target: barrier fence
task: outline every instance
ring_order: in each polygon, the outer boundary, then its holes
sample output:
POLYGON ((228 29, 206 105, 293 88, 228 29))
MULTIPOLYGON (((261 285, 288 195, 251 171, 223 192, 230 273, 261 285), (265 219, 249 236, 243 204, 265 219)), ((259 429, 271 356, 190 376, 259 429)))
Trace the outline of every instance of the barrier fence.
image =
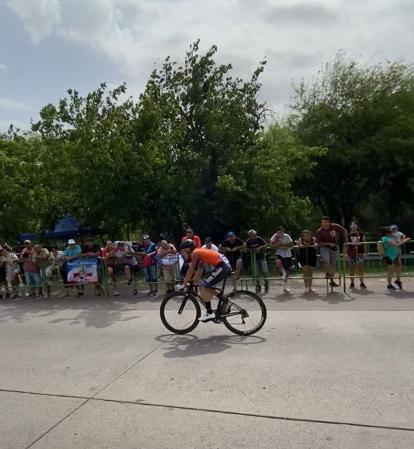
MULTIPOLYGON (((166 268, 159 265, 155 266, 156 276, 151 279, 145 278, 145 268, 139 266, 130 268, 131 274, 130 280, 124 275, 124 265, 118 265, 111 273, 111 267, 107 266, 101 258, 77 259, 67 267, 66 275, 68 280, 67 284, 63 284, 62 271, 57 267, 42 267, 40 273, 40 283, 34 287, 37 291, 33 292, 30 287, 20 281, 19 285, 9 286, 9 292, 16 292, 20 296, 41 292, 43 295, 53 292, 61 292, 66 296, 81 296, 87 292, 97 296, 118 294, 118 289, 122 287, 122 294, 136 295, 146 289, 163 294, 180 283, 180 268, 178 264, 168 268, 170 272, 168 279, 165 273, 166 268)), ((237 279, 237 287, 248 290, 257 289, 259 285, 267 290, 273 286, 283 285, 284 279, 276 267, 275 249, 268 247, 265 251, 264 258, 259 256, 255 253, 246 253, 243 259, 244 270, 237 279)), ((377 241, 368 241, 359 243, 364 246, 363 271, 363 280, 382 278, 386 277, 386 264, 382 261, 383 255, 378 252, 377 241)), ((353 276, 358 283, 360 274, 351 272, 352 266, 347 259, 346 250, 341 251, 337 249, 337 256, 335 281, 345 293, 353 276)), ((414 239, 400 248, 401 278, 409 278, 414 277, 414 239)), ((304 279, 310 279, 303 274, 303 269, 298 260, 298 247, 294 246, 292 250, 293 256, 291 269, 289 273, 289 281, 303 282, 304 279)), ((316 258, 316 266, 311 279, 316 281, 321 281, 325 286, 327 293, 333 290, 321 266, 319 254, 316 258)))

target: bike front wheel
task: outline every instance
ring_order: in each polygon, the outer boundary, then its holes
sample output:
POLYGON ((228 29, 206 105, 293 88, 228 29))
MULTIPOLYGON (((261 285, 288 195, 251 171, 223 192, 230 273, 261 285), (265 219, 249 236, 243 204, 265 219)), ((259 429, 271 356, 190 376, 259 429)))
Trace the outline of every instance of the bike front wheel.
POLYGON ((165 297, 160 306, 160 314, 161 320, 166 328, 170 331, 176 334, 185 334, 190 332, 196 328, 199 323, 199 318, 201 314, 200 306, 195 298, 183 292, 173 292, 165 297))
POLYGON ((267 316, 267 312, 266 307, 262 299, 257 295, 248 291, 240 290, 231 293, 226 296, 226 302, 224 306, 223 321, 224 325, 233 333, 244 336, 251 335, 259 331, 265 323, 267 316))

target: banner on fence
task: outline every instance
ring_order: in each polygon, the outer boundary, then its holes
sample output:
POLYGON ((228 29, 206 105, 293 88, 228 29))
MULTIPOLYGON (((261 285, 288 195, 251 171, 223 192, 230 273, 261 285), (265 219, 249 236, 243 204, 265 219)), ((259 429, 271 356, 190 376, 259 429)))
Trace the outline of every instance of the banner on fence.
POLYGON ((98 260, 97 258, 90 258, 86 259, 82 259, 70 261, 67 264, 67 280, 68 284, 82 284, 93 283, 98 282, 97 266, 98 260))

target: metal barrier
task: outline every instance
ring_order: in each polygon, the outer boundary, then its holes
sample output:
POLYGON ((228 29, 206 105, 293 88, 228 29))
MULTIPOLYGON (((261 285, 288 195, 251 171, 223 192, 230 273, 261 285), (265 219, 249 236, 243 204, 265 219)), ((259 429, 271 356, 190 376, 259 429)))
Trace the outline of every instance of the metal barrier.
MULTIPOLYGON (((383 254, 378 253, 378 241, 367 241, 359 243, 364 246, 364 259, 362 263, 363 273, 363 279, 377 279, 386 277, 387 273, 386 266, 383 260, 383 254)), ((411 240, 400 247, 400 254, 399 258, 401 266, 401 272, 398 277, 405 278, 409 278, 414 277, 414 240, 411 240)), ((343 288, 345 293, 347 288, 346 282, 347 280, 358 279, 360 275, 356 272, 352 275, 350 272, 351 265, 347 260, 347 254, 345 252, 341 254, 341 275, 344 281, 343 288)))
MULTIPOLYGON (((131 288, 131 295, 137 295, 142 287, 157 291, 160 286, 163 292, 180 282, 178 263, 174 268, 174 278, 170 281, 166 281, 161 277, 162 267, 157 266, 157 280, 153 282, 145 282, 143 267, 133 271, 132 282, 122 276, 122 265, 118 265, 117 281, 113 283, 108 275, 108 268, 100 258, 98 277, 98 282, 91 284, 85 283, 76 285, 72 284, 64 284, 58 269, 51 278, 46 275, 46 267, 41 268, 41 290, 43 294, 60 290, 68 296, 79 295, 93 288, 93 294, 97 296, 114 294, 118 287, 131 288)), ((264 253, 267 266, 267 270, 263 269, 263 260, 257 257, 256 253, 252 252, 244 259, 245 270, 237 280, 237 287, 248 290, 256 289, 258 285, 266 287, 283 283, 284 281, 276 267, 275 249, 268 246, 264 253)), ((377 249, 377 241, 360 242, 364 245, 366 255, 363 262, 364 272, 363 279, 378 278, 383 278, 387 275, 382 256, 377 249)), ((292 247, 293 262, 289 277, 290 281, 303 281, 307 279, 324 282, 327 294, 334 290, 329 284, 329 280, 321 270, 319 254, 317 257, 317 263, 314 273, 311 278, 304 277, 302 270, 298 262, 298 246, 292 247)), ((345 293, 347 289, 347 282, 353 277, 358 279, 358 274, 351 275, 347 261, 346 246, 342 252, 338 252, 335 280, 345 293)), ((401 247, 401 278, 414 277, 414 240, 401 247)), ((28 294, 28 288, 21 283, 17 288, 20 294, 25 289, 28 294)))

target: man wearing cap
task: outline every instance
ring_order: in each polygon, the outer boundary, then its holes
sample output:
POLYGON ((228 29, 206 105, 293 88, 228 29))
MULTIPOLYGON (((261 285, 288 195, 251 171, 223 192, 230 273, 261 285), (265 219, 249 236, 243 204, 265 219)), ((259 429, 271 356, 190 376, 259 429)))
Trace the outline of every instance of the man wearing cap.
MULTIPOLYGON (((77 245, 75 240, 73 239, 69 239, 68 242, 68 246, 63 252, 64 257, 66 262, 79 258, 82 252, 80 245, 77 245)), ((63 266, 64 270, 65 276, 64 280, 65 288, 67 288, 67 266, 66 264, 63 266)), ((80 295, 81 297, 82 293, 79 289, 78 294, 79 297, 80 295)), ((70 291, 66 291, 66 296, 68 296, 70 291)))
POLYGON ((231 231, 227 233, 227 237, 219 246, 219 250, 224 253, 224 254, 230 263, 234 276, 233 280, 234 288, 236 288, 238 280, 243 269, 243 261, 242 257, 245 250, 245 243, 241 239, 236 236, 235 232, 231 231))

